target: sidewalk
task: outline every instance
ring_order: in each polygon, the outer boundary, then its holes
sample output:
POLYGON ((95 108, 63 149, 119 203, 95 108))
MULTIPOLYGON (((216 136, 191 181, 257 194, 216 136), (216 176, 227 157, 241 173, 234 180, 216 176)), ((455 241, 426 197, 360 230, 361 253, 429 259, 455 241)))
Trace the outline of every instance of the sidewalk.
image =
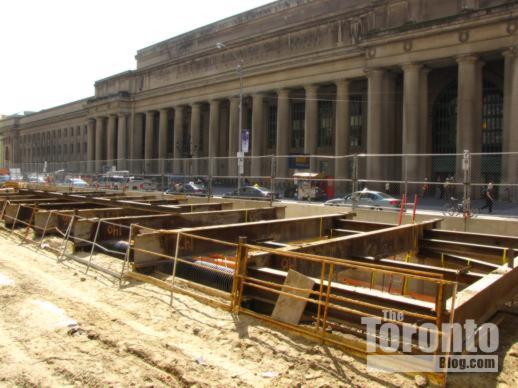
MULTIPOLYGON (((495 201, 491 215, 495 216, 518 217, 518 204, 500 201, 495 201)), ((442 211, 442 208, 447 201, 445 200, 437 200, 439 199, 424 197, 426 198, 420 198, 418 204, 417 211, 423 210, 442 211)), ((472 206, 476 207, 480 209, 485 205, 485 201, 480 199, 473 201, 472 206)), ((489 215, 488 209, 483 209, 480 214, 489 215)))

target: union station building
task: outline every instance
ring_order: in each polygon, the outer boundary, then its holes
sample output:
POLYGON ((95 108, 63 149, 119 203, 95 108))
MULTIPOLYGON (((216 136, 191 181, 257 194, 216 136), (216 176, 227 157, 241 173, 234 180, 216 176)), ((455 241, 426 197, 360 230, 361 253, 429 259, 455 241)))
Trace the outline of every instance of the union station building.
MULTIPOLYGON (((242 128, 250 132, 249 156, 272 155, 438 154, 518 151, 518 0, 280 0, 136 51, 137 68, 96 81, 94 96, 35 113, 11 116, 0 120, 0 137, 3 165, 42 162, 90 161, 88 169, 100 171, 108 163, 125 170, 128 159, 160 159, 209 157, 235 158, 239 145, 240 80, 243 84, 242 128)), ((410 177, 435 179, 455 172, 459 167, 439 159, 432 163, 412 163, 408 166, 410 177)), ((480 172, 495 175, 492 179, 515 181, 517 165, 513 158, 498 156, 499 171, 480 172)), ((310 167, 337 177, 346 177, 349 172, 345 163, 321 158, 310 167)), ((367 173, 381 177, 400 166, 367 161, 367 173)), ((258 157, 250 162, 247 173, 255 176, 271 174, 258 157)), ((289 176, 292 171, 286 157, 276 163, 277 176, 289 176)), ((234 175, 235 163, 222 163, 216 167, 234 175)))

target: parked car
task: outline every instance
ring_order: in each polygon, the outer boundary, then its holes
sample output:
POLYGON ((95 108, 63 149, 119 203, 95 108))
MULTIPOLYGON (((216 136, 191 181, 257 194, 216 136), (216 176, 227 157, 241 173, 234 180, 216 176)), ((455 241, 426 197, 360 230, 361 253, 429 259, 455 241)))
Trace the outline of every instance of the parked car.
POLYGON ((127 180, 126 187, 127 185, 128 190, 139 191, 137 190, 149 191, 153 191, 157 190, 157 184, 150 179, 149 179, 142 177, 129 177, 127 180))
POLYGON ((48 182, 45 175, 29 175, 27 178, 27 182, 31 183, 35 183, 44 184, 48 182))
POLYGON ((118 190, 122 189, 127 182, 128 178, 124 176, 112 175, 104 175, 100 177, 99 177, 95 185, 102 189, 109 189, 118 190))
POLYGON ((87 182, 80 178, 66 178, 64 182, 66 184, 65 185, 74 187, 79 188, 85 188, 89 186, 87 182))
POLYGON ((102 175, 97 181, 96 186, 101 189, 121 190, 125 188, 132 191, 144 190, 145 191, 152 191, 157 189, 157 185, 151 180, 143 177, 138 177, 118 175, 110 175, 102 175))
POLYGON ((325 206, 352 206, 354 199, 358 206, 381 210, 384 209, 395 209, 399 208, 401 204, 401 200, 393 197, 385 193, 377 191, 364 190, 351 193, 342 198, 336 198, 325 202, 325 206))
MULTIPOLYGON (((242 187, 238 190, 224 194, 222 198, 233 197, 266 198, 270 198, 272 192, 267 188, 259 186, 246 186, 242 187)), ((279 193, 273 193, 275 199, 279 199, 279 193)))
POLYGON ((165 191, 165 194, 177 194, 182 193, 180 194, 199 195, 206 195, 207 191, 204 185, 196 183, 191 181, 186 183, 179 183, 173 184, 171 188, 165 191))

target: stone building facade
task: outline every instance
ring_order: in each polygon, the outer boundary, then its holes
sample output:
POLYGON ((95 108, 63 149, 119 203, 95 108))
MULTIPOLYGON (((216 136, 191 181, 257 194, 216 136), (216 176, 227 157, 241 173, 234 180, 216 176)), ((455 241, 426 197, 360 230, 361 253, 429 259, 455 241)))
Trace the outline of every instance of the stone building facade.
MULTIPOLYGON (((106 162, 125 169, 127 159, 154 159, 214 156, 235 157, 238 150, 240 78, 235 66, 242 66, 244 99, 242 127, 250 130, 251 156, 308 154, 313 155, 452 153, 518 151, 518 0, 281 0, 220 21, 140 50, 136 54, 137 68, 95 82, 95 95, 89 98, 29 115, 8 117, 0 121, 1 150, 5 163, 82 160, 90 161, 89 170, 100 170, 106 162)), ((459 169, 458 163, 443 158, 435 161, 408 163, 407 170, 410 179, 439 177, 459 169)), ((499 174, 492 179, 515 181, 516 160, 504 155, 496 161, 502 168, 492 171, 479 170, 481 174, 499 174)), ((369 177, 384 179, 402 166, 377 162, 374 157, 365 167, 369 177)), ((338 162, 310 166, 338 177, 347 177, 346 164, 338 162)), ((269 174, 259 159, 253 159, 247 172, 253 175, 269 174)), ((281 158, 276 167, 278 176, 290 176, 288 158, 281 158)), ((218 166, 232 174, 234 163, 218 166)))

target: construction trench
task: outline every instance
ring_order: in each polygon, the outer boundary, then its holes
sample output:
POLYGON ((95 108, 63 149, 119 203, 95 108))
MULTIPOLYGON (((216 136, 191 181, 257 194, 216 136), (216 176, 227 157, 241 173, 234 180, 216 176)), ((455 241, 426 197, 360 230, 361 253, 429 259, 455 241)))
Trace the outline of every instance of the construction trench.
MULTIPOLYGON (((358 357, 366 357, 366 333, 361 317, 374 317, 403 326, 416 326, 426 322, 433 322, 440 328, 442 323, 464 322, 470 318, 479 324, 492 320, 505 301, 518 290, 518 271, 515 266, 518 238, 444 230, 440 228, 442 219, 433 219, 405 225, 358 220, 352 212, 286 218, 286 207, 251 200, 246 207, 237 208, 236 203, 220 201, 216 198, 202 202, 190 198, 153 194, 110 192, 78 192, 72 193, 21 189, 15 192, 0 192, 1 218, 8 233, 19 236, 21 242, 55 252, 59 260, 74 260, 111 277, 122 286, 131 281, 148 282, 171 292, 171 304, 175 292, 186 294, 208 304, 227 309, 237 314, 246 314, 305 336, 343 348, 358 357), (388 310, 402 314, 403 320, 393 321, 383 315, 388 310)), ((438 385, 445 384, 445 374, 430 373, 429 380, 438 385)), ((433 334, 440 341, 450 334, 436 330, 433 334)), ((411 344, 417 355, 420 351, 415 344, 411 344)))

